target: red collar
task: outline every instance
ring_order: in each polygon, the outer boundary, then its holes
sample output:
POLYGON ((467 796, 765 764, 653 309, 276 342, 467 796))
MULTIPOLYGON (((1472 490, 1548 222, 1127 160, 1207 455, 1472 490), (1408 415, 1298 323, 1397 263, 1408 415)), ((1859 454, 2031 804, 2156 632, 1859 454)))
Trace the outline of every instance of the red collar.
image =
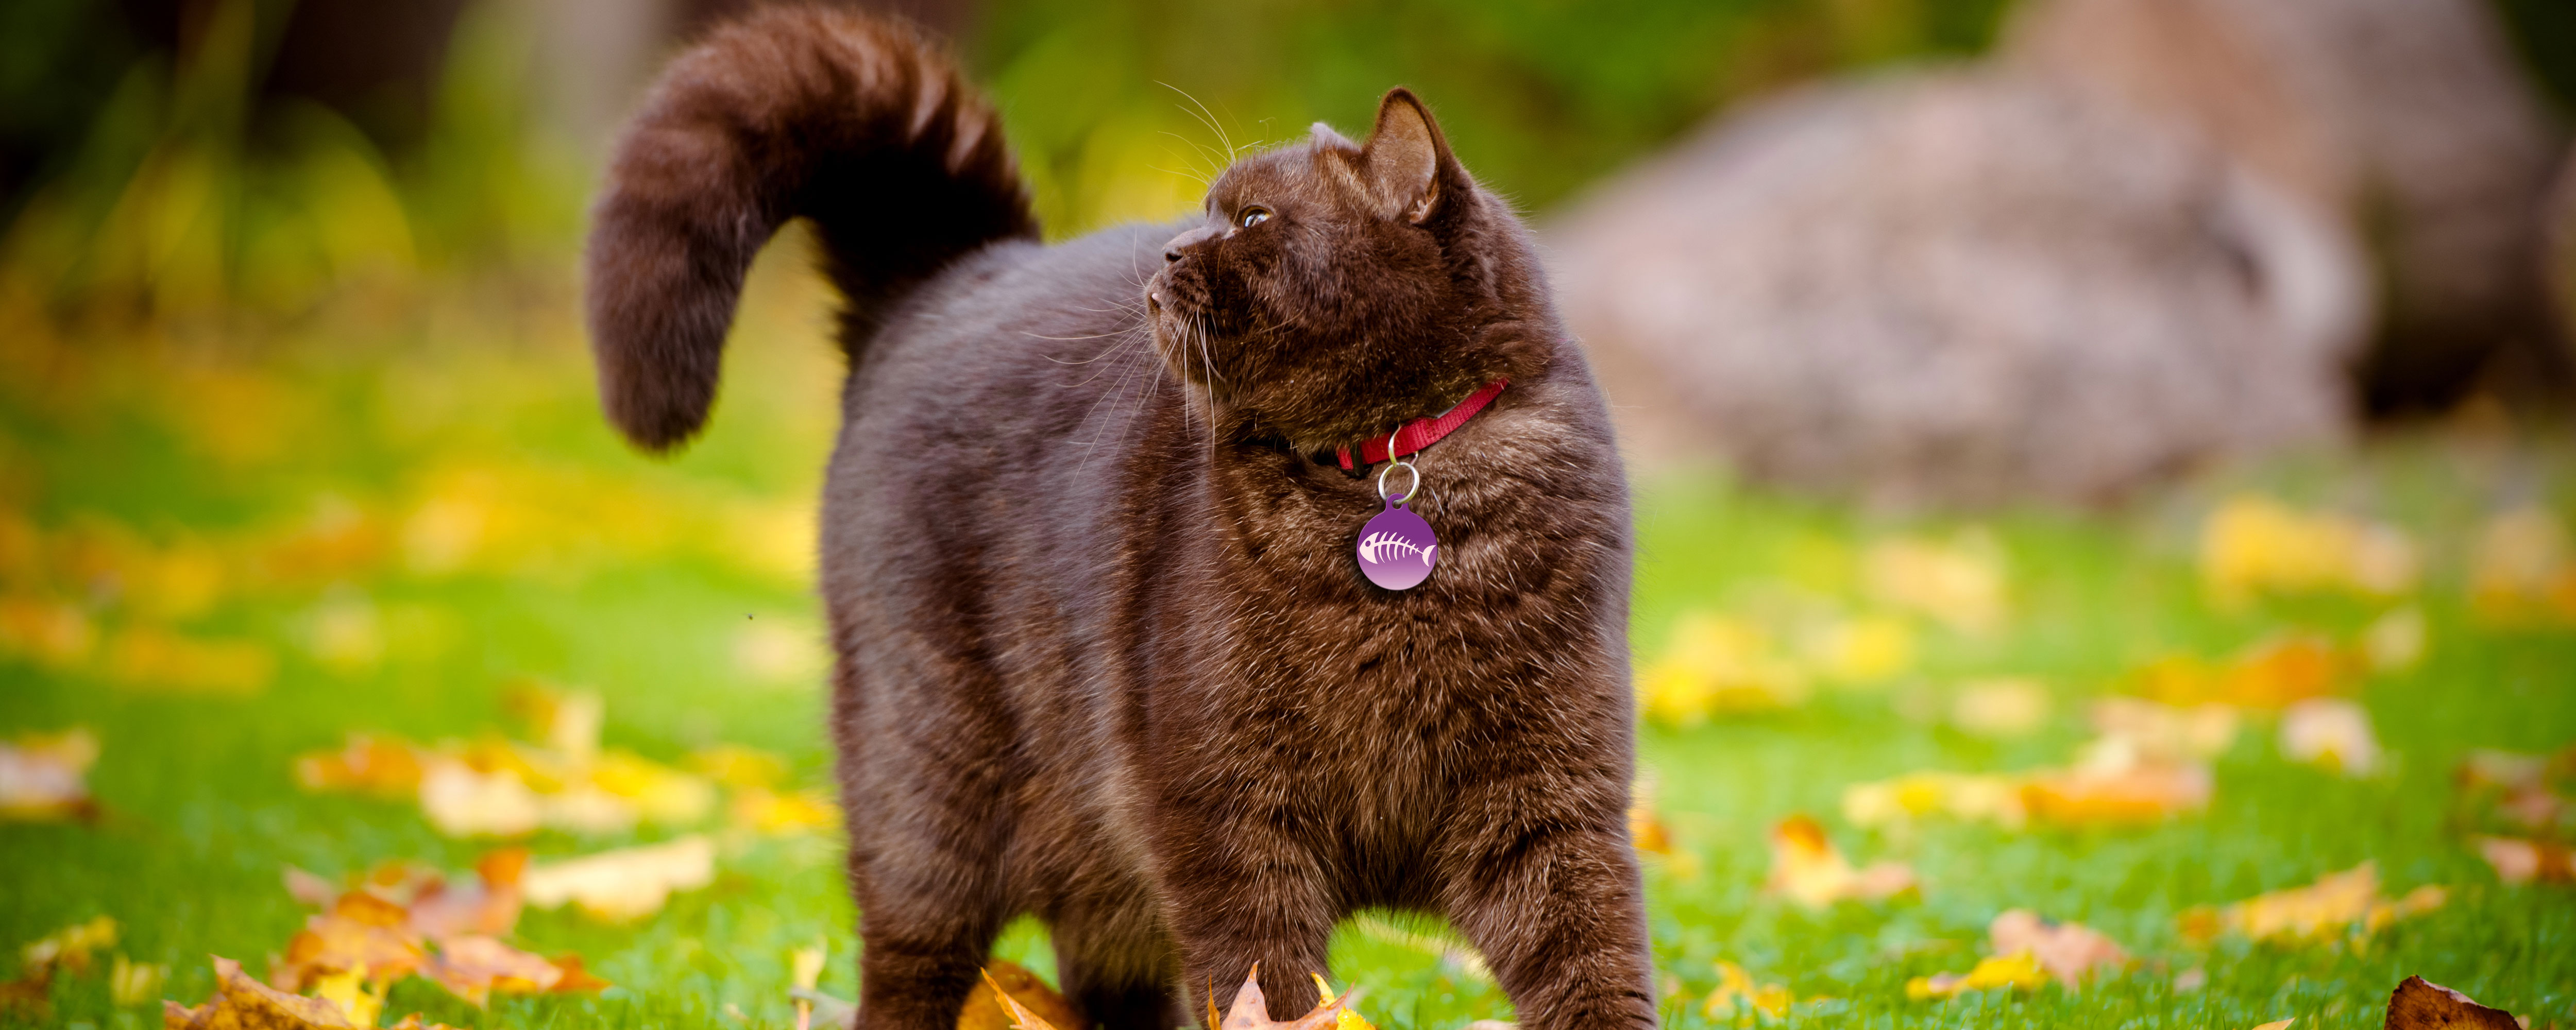
POLYGON ((1339 448, 1336 452, 1341 469, 1347 473, 1355 473, 1375 464, 1421 451, 1455 431, 1486 406, 1505 389, 1509 380, 1497 380, 1485 386, 1444 413, 1415 420, 1402 426, 1389 436, 1373 437, 1362 444, 1356 459, 1350 448, 1339 448))

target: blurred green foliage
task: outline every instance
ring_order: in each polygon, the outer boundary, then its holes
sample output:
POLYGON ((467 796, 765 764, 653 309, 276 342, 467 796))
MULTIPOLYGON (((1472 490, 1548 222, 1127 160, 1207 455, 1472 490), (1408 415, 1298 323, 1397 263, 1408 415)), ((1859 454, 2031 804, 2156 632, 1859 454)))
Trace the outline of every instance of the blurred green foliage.
POLYGON ((1483 181, 1529 208, 1541 208, 1682 133, 1731 99, 1833 71, 1912 58, 1973 53, 1989 42, 2005 7, 2003 0, 1742 0, 1488 3, 1448 0, 1371 4, 1282 0, 1210 5, 1156 0, 1109 4, 1069 0, 1001 0, 983 11, 984 32, 971 51, 1002 108, 1051 232, 1065 235, 1123 219, 1164 216, 1195 203, 1200 181, 1223 165, 1227 149, 1294 140, 1319 118, 1354 136, 1365 134, 1379 96, 1392 85, 1409 85, 1428 100, 1461 158, 1483 181))

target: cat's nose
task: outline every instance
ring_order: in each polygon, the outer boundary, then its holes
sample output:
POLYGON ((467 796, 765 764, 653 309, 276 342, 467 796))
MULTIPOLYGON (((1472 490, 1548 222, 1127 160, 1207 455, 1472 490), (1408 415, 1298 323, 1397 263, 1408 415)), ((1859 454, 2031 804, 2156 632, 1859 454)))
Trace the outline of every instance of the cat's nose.
POLYGON ((1176 263, 1186 258, 1188 249, 1218 234, 1216 229, 1204 226, 1181 234, 1175 237, 1166 244, 1164 256, 1167 263, 1176 263))

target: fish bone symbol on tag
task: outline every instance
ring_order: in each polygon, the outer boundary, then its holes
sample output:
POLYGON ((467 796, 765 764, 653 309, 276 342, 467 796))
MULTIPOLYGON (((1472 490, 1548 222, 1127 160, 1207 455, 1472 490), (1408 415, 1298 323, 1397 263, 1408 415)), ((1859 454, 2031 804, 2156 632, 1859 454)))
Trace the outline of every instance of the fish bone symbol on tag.
POLYGON ((1438 559, 1438 542, 1427 521, 1391 500, 1383 511, 1362 528, 1357 545, 1357 556, 1363 572, 1373 583, 1390 590, 1409 589, 1425 580, 1438 559))

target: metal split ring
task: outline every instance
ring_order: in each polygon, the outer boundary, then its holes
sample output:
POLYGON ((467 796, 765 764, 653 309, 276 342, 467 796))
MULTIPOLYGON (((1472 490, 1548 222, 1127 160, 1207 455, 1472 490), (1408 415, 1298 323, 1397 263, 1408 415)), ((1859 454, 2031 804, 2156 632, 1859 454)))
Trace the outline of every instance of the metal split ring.
POLYGON ((1388 463, 1378 477, 1377 489, 1382 501, 1393 504, 1401 504, 1410 499, 1420 486, 1420 473, 1415 466, 1395 456, 1395 438, 1401 427, 1395 432, 1391 432, 1388 441, 1388 463), (1386 476, 1400 466, 1412 476, 1407 489, 1400 495, 1390 500, 1386 487, 1386 476))

